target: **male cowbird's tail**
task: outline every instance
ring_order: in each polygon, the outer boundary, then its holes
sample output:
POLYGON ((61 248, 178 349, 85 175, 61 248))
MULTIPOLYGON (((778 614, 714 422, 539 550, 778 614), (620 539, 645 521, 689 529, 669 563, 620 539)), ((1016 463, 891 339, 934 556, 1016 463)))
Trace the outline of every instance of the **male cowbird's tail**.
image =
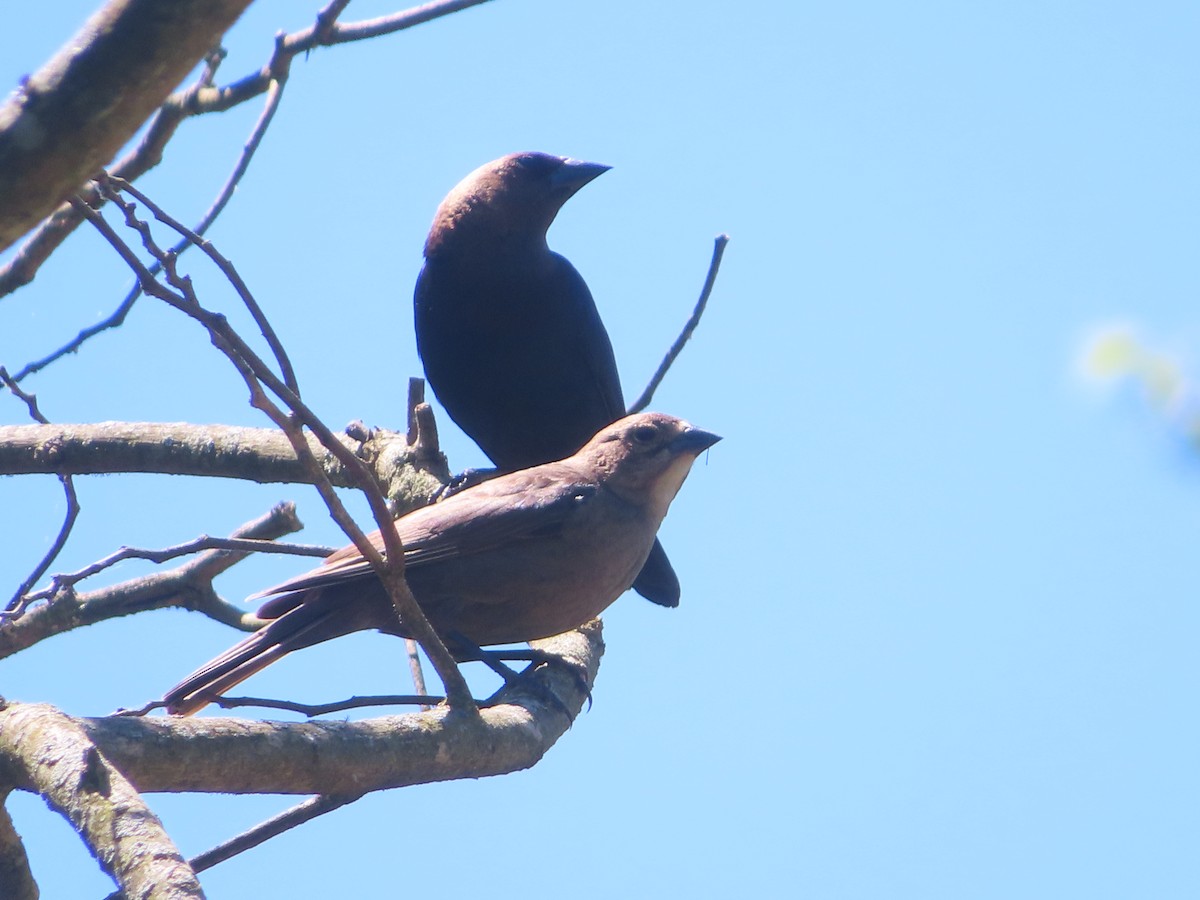
POLYGON ((660 542, 657 538, 652 547, 650 554, 632 586, 635 591, 643 597, 658 605, 670 608, 679 606, 681 591, 680 582, 660 542))

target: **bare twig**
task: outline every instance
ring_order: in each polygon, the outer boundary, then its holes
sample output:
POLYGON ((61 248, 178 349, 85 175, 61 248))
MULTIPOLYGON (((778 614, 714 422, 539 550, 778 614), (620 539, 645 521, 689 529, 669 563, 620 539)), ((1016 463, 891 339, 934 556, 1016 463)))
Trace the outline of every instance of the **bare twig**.
POLYGON ((142 294, 141 286, 136 285, 113 312, 98 322, 81 330, 67 343, 43 357, 28 363, 12 376, 15 382, 19 382, 52 364, 60 358, 74 353, 91 338, 107 330, 120 327, 137 300, 142 294))
POLYGON ((271 838, 311 820, 353 802, 362 796, 362 794, 337 796, 323 795, 311 798, 192 858, 189 863, 194 872, 201 872, 256 846, 271 838))
MULTIPOLYGON (((243 631, 250 631, 262 626, 261 620, 219 597, 212 586, 213 579, 247 556, 246 551, 226 550, 208 550, 170 571, 150 574, 95 591, 77 594, 68 584, 48 602, 27 611, 20 617, 10 613, 8 620, 0 623, 0 659, 10 656, 51 636, 107 619, 160 608, 177 607, 196 611, 243 631)), ((282 503, 265 515, 236 529, 233 538, 271 539, 298 530, 301 526, 292 503, 282 503)))
POLYGON ((427 702, 422 704, 422 708, 429 708, 432 702, 439 702, 435 700, 430 701, 426 684, 424 678, 417 643, 409 637, 405 639, 406 654, 415 691, 420 695, 427 698, 427 702))
POLYGON ((0 366, 0 381, 19 399, 25 403, 29 417, 42 424, 49 424, 49 421, 40 411, 35 394, 28 393, 20 389, 14 378, 12 378, 5 367, 0 366))
POLYGON ((423 378, 409 377, 406 408, 407 412, 407 444, 416 445, 418 438, 418 426, 416 414, 417 407, 425 402, 425 382, 423 378))
POLYGON ((716 238, 712 257, 704 285, 699 298, 693 311, 680 334, 669 350, 640 397, 627 409, 630 414, 644 411, 649 405, 657 388, 698 325, 707 303, 715 282, 725 248, 729 240, 727 235, 722 234, 716 238))
POLYGON ((414 695, 381 695, 355 696, 342 700, 318 704, 311 704, 270 698, 222 696, 214 699, 213 704, 225 710, 249 707, 257 707, 289 711, 312 717, 359 708, 400 705, 429 707, 444 701, 444 697, 433 696, 425 694, 414 695))
MULTIPOLYGON (((122 547, 105 557, 75 572, 55 574, 50 587, 30 593, 23 598, 26 604, 49 598, 67 588, 72 588, 81 581, 125 560, 141 559, 160 564, 175 558, 207 550, 225 550, 312 557, 326 557, 337 548, 324 546, 284 543, 268 540, 224 538, 201 535, 194 539, 174 546, 157 549, 122 547)), ((9 613, 3 610, 0 614, 0 621, 9 613)))
MULTIPOLYGON (((52 544, 31 572, 21 583, 0 614, 0 623, 6 618, 20 615, 27 605, 26 593, 46 572, 63 549, 80 512, 80 506, 72 477, 61 473, 58 477, 64 491, 66 504, 63 522, 52 544)), ((49 420, 40 412, 35 395, 22 391, 4 368, 0 366, 0 380, 12 393, 26 404, 30 417, 42 424, 49 424, 49 420)))
POLYGON ((221 316, 203 308, 196 299, 189 280, 175 272, 174 257, 161 251, 152 239, 148 225, 137 218, 132 207, 101 179, 101 189, 123 211, 128 225, 142 235, 143 244, 162 264, 172 291, 157 281, 129 246, 115 232, 103 217, 81 200, 72 201, 77 209, 88 218, 134 271, 147 294, 160 299, 204 325, 213 343, 241 373, 251 396, 251 403, 284 430, 335 520, 379 576, 405 626, 422 645, 443 682, 450 704, 466 711, 477 710, 466 683, 452 656, 429 624, 403 578, 403 548, 391 520, 385 500, 368 466, 347 449, 288 385, 282 382, 221 316), (358 487, 363 491, 382 536, 385 552, 380 553, 348 514, 311 452, 301 426, 309 427, 325 447, 354 473, 358 487), (266 397, 264 386, 277 396, 292 411, 288 415, 266 397))
MULTIPOLYGON (((292 364, 276 333, 251 292, 232 263, 216 250, 210 242, 169 215, 143 193, 124 180, 110 177, 108 180, 112 187, 131 194, 146 206, 157 219, 178 232, 187 243, 196 246, 210 258, 234 288, 247 308, 275 357, 285 384, 296 396, 300 393, 292 364)), ((171 252, 169 258, 173 264, 178 259, 178 253, 171 252)), ((107 186, 101 189, 106 196, 112 196, 107 186)))

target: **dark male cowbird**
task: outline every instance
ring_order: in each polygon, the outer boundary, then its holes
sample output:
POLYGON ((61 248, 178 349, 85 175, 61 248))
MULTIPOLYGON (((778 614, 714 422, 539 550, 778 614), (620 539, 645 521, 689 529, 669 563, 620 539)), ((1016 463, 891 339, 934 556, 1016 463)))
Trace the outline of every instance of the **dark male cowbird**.
MULTIPOLYGON (((405 574, 413 596, 456 658, 468 658, 477 647, 535 640, 574 628, 593 618, 628 589, 647 558, 659 526, 698 454, 721 438, 659 412, 629 416, 604 428, 576 453, 564 459, 502 475, 399 518, 394 524, 405 548, 405 574)), ((359 630, 373 629, 408 637, 370 563, 351 545, 329 555, 321 566, 255 596, 270 596, 257 614, 269 623, 182 681, 163 698, 169 712, 186 716, 289 652, 359 630)), ((369 539, 382 550, 381 534, 376 531, 369 539)))
MULTIPOLYGON (((586 283, 569 261, 549 249, 545 234, 564 203, 609 166, 533 152, 511 154, 477 168, 453 189, 439 206, 424 249, 425 264, 416 284, 414 302, 417 344, 430 386, 449 415, 503 472, 530 466, 571 455, 605 425, 625 415, 625 405, 611 343, 586 283)), ((649 600, 664 606, 678 606, 681 586, 657 540, 633 587, 649 600)))

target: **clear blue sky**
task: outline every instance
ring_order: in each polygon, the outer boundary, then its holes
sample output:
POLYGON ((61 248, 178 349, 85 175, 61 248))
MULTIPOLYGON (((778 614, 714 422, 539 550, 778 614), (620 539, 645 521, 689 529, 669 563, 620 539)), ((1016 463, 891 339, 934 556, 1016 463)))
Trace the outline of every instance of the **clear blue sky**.
MULTIPOLYGON (((512 150, 541 149, 614 165, 566 206, 550 237, 588 279, 612 335, 628 394, 638 393, 694 303, 716 233, 733 236, 707 317, 653 404, 727 436, 693 471, 661 533, 684 582, 683 606, 666 612, 629 594, 610 609, 595 705, 534 770, 512 776, 375 795, 204 874, 210 897, 436 896, 800 896, 818 898, 1177 898, 1200 896, 1195 545, 1200 521, 1200 466, 1134 399, 1100 403, 1072 375, 1081 336, 1114 317, 1132 320, 1186 352, 1200 346, 1197 6, 1187 3, 566 3, 502 0, 410 32, 297 60, 276 125, 212 238, 239 266, 289 346, 309 402, 331 423, 401 424, 406 377, 418 373, 409 301, 424 234, 440 197, 473 166, 512 150)), ((237 379, 189 323, 144 301, 125 327, 29 382, 58 422, 129 419, 260 424, 237 379)), ((0 666, 0 693, 91 715, 149 700, 237 635, 185 612, 162 612, 62 636, 0 666)), ((342 544, 311 489, 151 477, 82 479, 83 516, 60 568, 79 566, 123 544, 158 546, 233 528, 281 499, 297 499, 310 541, 342 544)), ((17 369, 115 306, 131 279, 97 237, 81 231, 30 288, 0 301, 0 362, 17 369)), ((404 688, 397 642, 364 634, 298 655, 257 679, 254 690, 314 700, 404 688)), ((141 184, 182 219, 197 218, 232 165, 258 107, 185 124, 163 166, 141 184)), ((74 836, 38 800, 12 802, 47 898, 102 896, 109 888, 74 836)), ((6 522, 5 584, 16 584, 57 529, 62 497, 52 478, 0 481, 6 522)), ((185 854, 195 853, 290 804, 288 798, 151 797, 185 854)), ((11 86, 65 40, 92 4, 60 2, 52 13, 29 10, 0 34, 0 76, 11 86)), ((259 2, 231 36, 225 81, 259 67, 275 33, 309 24, 301 4, 259 2)), ((279 560, 245 563, 218 582, 225 596, 238 599, 298 568, 279 560)), ((443 417, 444 444, 455 468, 483 463, 481 454, 443 417)), ((219 278, 194 258, 188 263, 209 303, 235 308, 219 278)), ((386 2, 353 3, 351 19, 392 9, 386 2)), ((0 421, 23 422, 21 405, 0 402, 0 421)))

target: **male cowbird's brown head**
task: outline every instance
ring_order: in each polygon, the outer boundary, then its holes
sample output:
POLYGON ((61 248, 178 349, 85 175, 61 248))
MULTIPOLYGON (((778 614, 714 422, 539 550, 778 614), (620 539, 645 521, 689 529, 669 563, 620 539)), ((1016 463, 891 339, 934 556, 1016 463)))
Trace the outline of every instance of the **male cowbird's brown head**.
POLYGON ((497 245, 545 245, 546 233, 562 205, 583 186, 610 168, 605 165, 537 152, 524 152, 507 155, 477 168, 456 185, 439 206, 425 246, 427 259, 459 241, 497 245))
MULTIPOLYGON (((629 416, 605 427, 573 456, 503 475, 398 518, 394 526, 405 548, 405 576, 414 596, 434 628, 458 658, 468 658, 480 647, 529 641, 560 633, 593 619, 633 584, 655 543, 656 532, 697 455, 720 439, 670 415, 650 413, 629 416)), ((353 544, 330 555, 322 565, 257 595, 270 597, 258 613, 268 624, 189 676, 163 697, 171 713, 190 714, 284 654, 355 631, 372 629, 410 637, 374 571, 353 544)), ((382 551, 382 537, 377 531, 368 538, 382 551)))

